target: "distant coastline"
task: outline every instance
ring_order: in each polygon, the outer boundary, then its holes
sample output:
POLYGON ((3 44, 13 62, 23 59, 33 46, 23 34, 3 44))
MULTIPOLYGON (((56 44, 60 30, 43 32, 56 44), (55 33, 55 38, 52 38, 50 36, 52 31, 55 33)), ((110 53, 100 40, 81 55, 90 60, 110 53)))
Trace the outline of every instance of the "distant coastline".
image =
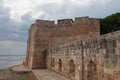
POLYGON ((22 55, 10 54, 0 54, 0 56, 25 56, 27 55, 22 55))
POLYGON ((0 55, 0 71, 2 69, 6 69, 14 65, 16 65, 22 63, 22 61, 26 60, 25 59, 25 55, 0 55))

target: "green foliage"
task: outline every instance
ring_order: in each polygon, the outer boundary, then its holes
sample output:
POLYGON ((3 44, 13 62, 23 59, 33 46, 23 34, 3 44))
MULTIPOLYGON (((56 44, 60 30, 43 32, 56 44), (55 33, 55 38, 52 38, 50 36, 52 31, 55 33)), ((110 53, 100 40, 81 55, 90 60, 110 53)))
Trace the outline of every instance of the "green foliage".
POLYGON ((100 32, 101 34, 105 34, 110 32, 120 30, 120 13, 119 12, 114 14, 113 14, 104 18, 102 18, 100 19, 100 23, 101 27, 100 28, 100 32))

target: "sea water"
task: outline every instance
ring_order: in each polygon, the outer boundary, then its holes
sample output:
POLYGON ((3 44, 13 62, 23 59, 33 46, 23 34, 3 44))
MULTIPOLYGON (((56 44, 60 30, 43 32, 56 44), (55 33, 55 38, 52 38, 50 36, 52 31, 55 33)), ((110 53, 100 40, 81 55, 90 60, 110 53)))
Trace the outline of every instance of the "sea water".
POLYGON ((5 69, 14 65, 21 64, 23 60, 24 61, 25 60, 25 56, 23 55, 0 55, 0 69, 5 69))

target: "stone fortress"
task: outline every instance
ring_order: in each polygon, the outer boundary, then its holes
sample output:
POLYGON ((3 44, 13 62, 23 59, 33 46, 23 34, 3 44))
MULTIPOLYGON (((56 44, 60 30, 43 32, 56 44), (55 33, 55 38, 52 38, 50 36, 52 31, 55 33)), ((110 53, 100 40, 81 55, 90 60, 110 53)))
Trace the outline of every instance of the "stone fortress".
POLYGON ((38 20, 33 24, 31 26, 29 30, 29 35, 27 43, 26 66, 30 69, 47 69, 53 71, 66 77, 72 80, 120 80, 120 31, 112 32, 107 34, 101 35, 100 34, 100 24, 99 19, 86 17, 76 17, 74 20, 70 19, 62 19, 57 21, 56 25, 54 21, 42 20, 38 20))

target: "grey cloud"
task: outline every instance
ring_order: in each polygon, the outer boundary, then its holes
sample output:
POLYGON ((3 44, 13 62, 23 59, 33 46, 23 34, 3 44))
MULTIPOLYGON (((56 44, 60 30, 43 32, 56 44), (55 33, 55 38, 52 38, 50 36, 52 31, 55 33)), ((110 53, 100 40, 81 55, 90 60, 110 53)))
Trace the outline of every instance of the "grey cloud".
MULTIPOLYGON (((91 5, 87 6, 87 5, 82 7, 78 5, 72 5, 70 1, 68 0, 63 0, 65 1, 61 4, 54 3, 50 3, 38 6, 33 9, 34 14, 35 13, 39 11, 39 12, 43 11, 46 13, 44 14, 39 16, 38 18, 43 19, 48 18, 46 19, 51 19, 68 18, 72 18, 80 16, 84 16, 97 17, 104 17, 111 14, 116 12, 120 12, 120 0, 113 0, 109 3, 103 4, 101 4, 101 1, 96 0, 96 2, 93 1, 91 5)), ((15 46, 13 46, 14 44, 15 43, 10 44, 10 46, 1 46, 0 44, 0 48, 1 50, 2 48, 3 52, 0 50, 1 52, 0 53, 7 53, 11 52, 9 50, 16 48, 15 53, 19 52, 23 50, 23 54, 24 53, 26 44, 24 43, 21 47, 24 47, 24 49, 22 48, 19 47, 22 41, 22 43, 25 42, 26 42, 28 33, 28 31, 30 24, 32 24, 35 20, 32 18, 33 14, 32 12, 28 12, 21 16, 21 22, 17 22, 11 19, 10 18, 10 14, 11 10, 9 8, 5 8, 3 5, 5 4, 1 1, 3 0, 0 0, 0 42, 3 41, 11 41, 20 43, 20 44, 16 44, 15 46), (17 50, 17 45, 20 49, 21 50, 17 50), (5 51, 4 52, 3 48, 7 50, 8 48, 8 51, 5 51), (9 47, 14 47, 12 48, 12 49, 9 47)), ((11 53, 13 53, 12 50, 11 53)), ((6 45, 6 42, 5 43, 6 45)))
MULTIPOLYGON (((92 4, 88 6, 86 5, 87 6, 82 6, 82 7, 78 5, 72 5, 70 1, 68 0, 66 1, 65 1, 61 4, 53 3, 49 3, 42 5, 38 6, 33 10, 34 12, 39 11, 43 11, 46 13, 44 14, 39 16, 38 18, 43 19, 47 17, 47 19, 51 19, 68 18, 72 18, 80 16, 85 16, 96 17, 101 18, 99 17, 104 17, 108 15, 113 13, 118 12, 120 11, 120 4, 119 6, 120 1, 116 0, 112 0, 111 2, 104 4, 101 3, 101 1, 94 1, 90 3, 92 4)), ((22 21, 21 22, 17 22, 11 19, 10 18, 10 9, 8 8, 6 8, 2 6, 3 4, 0 0, 1 4, 0 2, 0 40, 6 40, 21 41, 25 42, 27 38, 27 32, 29 28, 30 24, 31 24, 35 21, 34 20, 32 17, 32 12, 29 12, 25 14, 22 16, 21 17, 22 21)))
MULTIPOLYGON (((41 19, 46 17, 48 15, 51 16, 51 18, 55 18, 54 19, 58 18, 62 18, 67 17, 67 13, 68 15, 67 11, 69 11, 66 9, 68 9, 70 4, 69 0, 68 1, 64 1, 64 3, 60 5, 61 4, 53 3, 48 3, 43 5, 37 6, 35 11, 44 11, 47 15, 45 15, 45 14, 40 16, 39 18, 41 18, 41 19)), ((49 17, 48 18, 49 20, 49 17)))
POLYGON ((31 14, 32 13, 27 13, 21 17, 22 19, 22 21, 20 22, 15 21, 11 19, 10 18, 10 9, 6 8, 5 8, 2 6, 0 6, 0 40, 8 40, 17 41, 21 41, 25 42, 27 38, 27 35, 28 31, 27 33, 30 24, 34 21, 33 20, 31 17, 32 17, 31 14))
POLYGON ((96 0, 91 0, 91 4, 90 5, 86 5, 82 6, 76 5, 74 4, 73 6, 69 0, 66 1, 63 1, 65 2, 61 5, 56 4, 58 3, 51 3, 45 4, 41 6, 41 5, 36 7, 37 12, 38 10, 40 11, 44 11, 47 15, 44 15, 46 14, 40 16, 40 18, 43 18, 47 16, 48 14, 50 17, 51 18, 53 18, 54 16, 55 20, 57 18, 72 18, 80 16, 87 16, 101 18, 99 17, 104 17, 113 13, 118 12, 120 11, 120 1, 116 0, 113 0, 110 2, 102 4, 104 3, 101 1, 96 1, 98 0, 94 1, 96 0))
POLYGON ((27 33, 29 32, 27 32, 29 28, 29 26, 33 21, 31 14, 32 13, 27 13, 25 14, 21 17, 22 21, 20 22, 15 21, 11 19, 10 18, 10 14, 11 10, 8 8, 6 8, 2 5, 4 5, 1 1, 1 0, 0 1, 0 56, 1 54, 4 55, 9 55, 7 54, 12 55, 10 54, 14 55, 19 54, 17 55, 25 54, 26 50, 26 43, 25 45, 27 38, 27 33))
POLYGON ((111 1, 111 2, 107 4, 107 2, 105 5, 101 4, 98 3, 98 4, 95 3, 88 7, 83 8, 79 7, 76 6, 72 7, 71 8, 72 11, 68 11, 70 12, 70 15, 79 16, 79 15, 84 16, 99 17, 97 18, 104 17, 113 13, 118 12, 120 11, 120 4, 119 6, 120 1, 113 0, 115 1, 111 1))

